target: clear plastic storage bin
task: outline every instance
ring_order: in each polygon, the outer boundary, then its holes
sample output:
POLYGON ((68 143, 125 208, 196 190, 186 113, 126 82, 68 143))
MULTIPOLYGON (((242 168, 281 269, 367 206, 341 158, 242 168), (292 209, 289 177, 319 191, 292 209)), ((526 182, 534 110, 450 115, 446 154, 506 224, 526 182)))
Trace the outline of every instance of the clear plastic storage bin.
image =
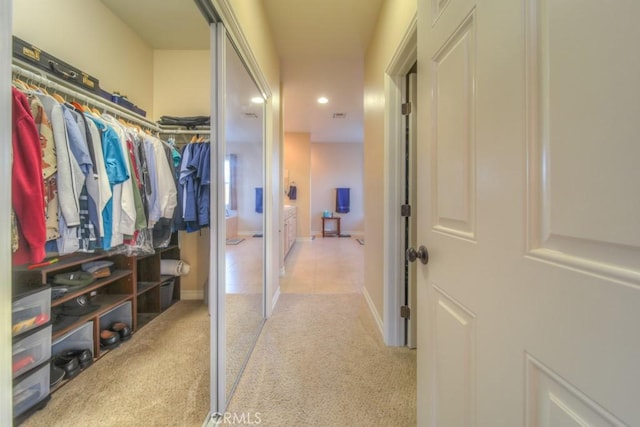
POLYGON ((93 329, 93 321, 88 321, 79 327, 63 336, 58 338, 52 343, 51 354, 55 356, 65 351, 72 350, 78 350, 89 349, 94 356, 93 329))
POLYGON ((111 325, 115 322, 121 322, 126 324, 132 328, 132 305, 131 301, 127 301, 122 304, 114 308, 100 316, 99 321, 100 330, 109 329, 111 325))
POLYGON ((50 376, 50 363, 45 363, 31 374, 22 379, 13 386, 13 407, 14 417, 19 416, 48 396, 49 392, 50 376))
POLYGON ((172 275, 169 280, 164 281, 160 286, 160 292, 161 310, 164 311, 171 306, 173 298, 175 279, 172 275))
POLYGON ((50 325, 45 328, 27 336, 15 342, 12 347, 12 363, 13 379, 24 373, 50 359, 51 353, 51 338, 52 326, 50 325))
POLYGON ((45 288, 41 290, 15 300, 12 304, 12 334, 15 336, 23 333, 45 324, 50 321, 51 297, 51 292, 50 288, 45 288))

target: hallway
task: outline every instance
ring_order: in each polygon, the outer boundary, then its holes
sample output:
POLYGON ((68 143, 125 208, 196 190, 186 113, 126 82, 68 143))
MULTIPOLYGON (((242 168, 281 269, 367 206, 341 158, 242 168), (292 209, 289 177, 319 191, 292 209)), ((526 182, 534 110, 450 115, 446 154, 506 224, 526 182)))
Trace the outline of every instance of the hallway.
POLYGON ((285 262, 286 274, 281 280, 281 294, 272 317, 266 323, 229 406, 227 416, 229 421, 243 417, 266 426, 361 426, 376 425, 415 426, 416 372, 415 352, 404 348, 386 347, 362 293, 364 248, 354 239, 318 238, 312 241, 296 243, 285 262))

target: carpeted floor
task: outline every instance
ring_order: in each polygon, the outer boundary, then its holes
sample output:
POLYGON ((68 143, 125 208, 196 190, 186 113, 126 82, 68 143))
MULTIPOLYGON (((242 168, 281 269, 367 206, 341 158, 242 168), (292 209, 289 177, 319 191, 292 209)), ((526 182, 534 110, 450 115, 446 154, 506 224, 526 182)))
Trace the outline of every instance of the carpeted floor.
POLYGON ((139 331, 129 340, 107 354, 55 393, 45 409, 34 414, 22 425, 26 427, 37 426, 91 427, 114 426, 120 427, 159 426, 201 426, 209 411, 209 319, 207 308, 202 301, 180 301, 139 331))
POLYGON ((226 387, 227 395, 230 395, 237 378, 240 373, 243 366, 253 347, 263 322, 262 313, 262 294, 226 294, 226 324, 227 328, 226 341, 226 387))
POLYGON ((259 419, 262 426, 392 426, 396 427, 415 426, 416 375, 415 352, 405 348, 386 347, 383 342, 361 293, 339 294, 282 294, 272 316, 265 325, 226 412, 255 421, 259 419))

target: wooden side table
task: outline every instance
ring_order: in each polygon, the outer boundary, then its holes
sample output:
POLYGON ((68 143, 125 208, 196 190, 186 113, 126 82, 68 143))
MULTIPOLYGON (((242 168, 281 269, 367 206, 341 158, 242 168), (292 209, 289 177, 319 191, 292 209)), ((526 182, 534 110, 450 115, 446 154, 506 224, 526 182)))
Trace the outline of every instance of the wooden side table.
POLYGON ((340 217, 322 217, 322 237, 333 236, 340 237, 341 232, 340 229, 340 217), (335 228, 330 226, 335 222, 335 228), (327 228, 328 225, 331 228, 327 228))

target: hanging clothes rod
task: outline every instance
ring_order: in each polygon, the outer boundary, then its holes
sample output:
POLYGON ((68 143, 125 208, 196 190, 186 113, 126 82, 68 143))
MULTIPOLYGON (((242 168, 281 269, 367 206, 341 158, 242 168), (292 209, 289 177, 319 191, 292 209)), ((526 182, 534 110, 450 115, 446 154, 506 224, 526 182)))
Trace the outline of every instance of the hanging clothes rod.
POLYGON ((116 104, 108 104, 104 102, 97 95, 79 88, 73 88, 62 80, 50 75, 27 64, 20 61, 15 60, 12 64, 12 73, 22 76, 29 81, 33 81, 53 90, 69 96, 79 101, 84 102, 105 112, 108 112, 127 121, 138 124, 148 129, 158 132, 161 131, 157 124, 120 106, 116 104))
POLYGON ((200 129, 177 129, 167 128, 160 125, 159 128, 159 133, 165 135, 201 135, 205 136, 210 134, 210 128, 200 129))

